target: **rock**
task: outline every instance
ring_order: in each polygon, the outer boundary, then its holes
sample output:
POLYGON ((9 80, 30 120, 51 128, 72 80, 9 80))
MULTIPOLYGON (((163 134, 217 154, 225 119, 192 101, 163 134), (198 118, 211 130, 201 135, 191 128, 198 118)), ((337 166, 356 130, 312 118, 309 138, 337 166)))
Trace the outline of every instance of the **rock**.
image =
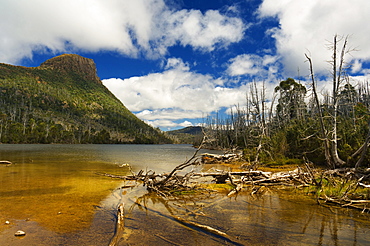
POLYGON ((25 236, 26 234, 24 231, 20 230, 19 230, 13 235, 18 236, 25 236))
POLYGON ((9 221, 5 221, 5 224, 8 225, 11 223, 9 221))
POLYGON ((40 67, 50 67, 57 70, 64 71, 73 72, 82 76, 89 80, 95 81, 96 83, 101 84, 100 78, 97 75, 97 71, 95 62, 91 59, 87 58, 74 54, 64 54, 50 59, 41 64, 40 67))

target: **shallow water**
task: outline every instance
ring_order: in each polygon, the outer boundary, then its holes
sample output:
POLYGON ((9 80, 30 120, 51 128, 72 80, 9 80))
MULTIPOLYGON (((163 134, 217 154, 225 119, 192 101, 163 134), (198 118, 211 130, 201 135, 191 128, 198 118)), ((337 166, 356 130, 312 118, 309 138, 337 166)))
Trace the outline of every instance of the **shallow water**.
POLYGON ((125 230, 120 245, 368 245, 370 241, 370 228, 369 215, 357 211, 317 205, 315 200, 294 191, 278 191, 266 188, 253 196, 248 192, 241 193, 237 197, 227 198, 225 193, 212 193, 194 196, 189 195, 172 199, 165 199, 147 194, 145 187, 127 188, 118 188, 131 183, 96 175, 97 172, 125 175, 130 172, 127 167, 119 167, 123 163, 129 163, 136 172, 141 169, 152 169, 158 172, 170 171, 174 167, 192 156, 195 150, 188 145, 0 145, 0 160, 10 160, 15 164, 8 166, 0 166, 0 245, 108 245, 114 234, 116 206, 123 201, 125 205, 125 230), (227 234, 225 238, 190 225, 187 221, 209 226, 227 234), (19 238, 13 235, 18 230, 26 231, 26 236, 19 238), (176 218, 184 219, 185 223, 178 220, 176 218), (5 221, 11 222, 6 226, 5 221))

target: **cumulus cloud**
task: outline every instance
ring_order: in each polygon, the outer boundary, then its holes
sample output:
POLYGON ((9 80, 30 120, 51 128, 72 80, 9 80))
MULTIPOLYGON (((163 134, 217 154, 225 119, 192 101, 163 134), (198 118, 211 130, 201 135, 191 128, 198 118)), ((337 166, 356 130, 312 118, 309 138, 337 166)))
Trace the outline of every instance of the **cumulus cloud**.
POLYGON ((186 118, 201 118, 205 115, 202 111, 196 110, 185 110, 178 108, 168 108, 164 109, 146 110, 141 111, 136 114, 140 119, 147 120, 155 120, 159 119, 176 120, 186 118))
POLYGON ((353 73, 357 73, 361 71, 362 69, 362 63, 357 59, 352 63, 351 72, 353 73))
POLYGON ((156 120, 152 121, 146 121, 146 123, 154 127, 159 127, 167 129, 171 129, 179 127, 186 127, 193 126, 195 125, 190 122, 185 120, 185 121, 178 123, 175 122, 170 120, 156 120))
MULTIPOLYGON (((370 31, 370 15, 367 13, 370 8, 370 1, 366 0, 347 1, 329 0, 312 0, 308 1, 304 0, 264 0, 259 9, 258 13, 261 18, 273 17, 278 19, 280 27, 271 29, 267 32, 276 39, 276 47, 279 54, 283 59, 286 70, 289 74, 296 74, 299 67, 301 71, 308 67, 305 63, 304 53, 309 53, 313 59, 316 72, 327 72, 328 64, 326 61, 331 58, 331 52, 326 45, 333 40, 334 34, 343 35, 351 35, 349 42, 351 47, 357 47, 360 51, 351 53, 352 57, 348 56, 349 59, 370 60, 370 47, 368 44, 368 34, 370 31)), ((356 63, 357 67, 361 64, 356 63)))
POLYGON ((208 114, 221 108, 233 105, 245 103, 245 93, 247 86, 243 85, 233 88, 225 87, 225 81, 211 76, 192 72, 188 64, 177 58, 169 58, 167 64, 163 72, 150 74, 140 77, 133 77, 126 79, 122 79, 114 78, 103 80, 103 84, 119 98, 129 110, 135 112, 138 117, 149 122, 153 125, 159 124, 159 122, 166 123, 181 119, 200 119, 204 117, 208 114))
POLYGON ((135 57, 141 55, 154 58, 166 54, 168 47, 179 44, 185 46, 189 46, 209 52, 218 46, 224 46, 241 40, 246 27, 239 18, 225 16, 214 10, 210 10, 203 13, 197 10, 175 10, 168 7, 163 0, 124 0, 120 1, 114 0, 84 0, 80 1, 68 0, 61 1, 57 0, 16 0, 0 0, 0 62, 16 63, 25 57, 32 57, 33 52, 69 52, 77 50, 81 50, 94 52, 102 50, 108 50, 115 51, 128 56, 135 57))
POLYGON ((242 39, 244 30, 245 29, 244 25, 240 19, 232 17, 225 17, 215 10, 208 10, 204 15, 198 10, 180 10, 182 11, 171 12, 167 12, 163 19, 166 19, 165 25, 168 25, 165 36, 165 45, 170 46, 179 41, 184 46, 189 45, 200 49, 204 49, 209 51, 214 49, 214 45, 218 43, 226 45, 232 42, 237 42, 242 39))
POLYGON ((251 75, 268 76, 269 74, 273 74, 277 72, 276 65, 274 64, 277 60, 277 57, 269 55, 266 55, 262 57, 257 55, 251 54, 241 54, 236 57, 229 60, 229 65, 227 69, 227 73, 231 76, 251 75))

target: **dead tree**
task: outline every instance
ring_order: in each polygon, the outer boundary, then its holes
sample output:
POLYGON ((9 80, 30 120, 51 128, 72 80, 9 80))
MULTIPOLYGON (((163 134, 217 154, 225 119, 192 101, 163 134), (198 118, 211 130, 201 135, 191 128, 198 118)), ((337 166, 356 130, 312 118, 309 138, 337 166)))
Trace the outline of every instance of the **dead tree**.
POLYGON ((332 102, 333 110, 332 123, 331 152, 333 163, 335 166, 341 166, 346 163, 342 160, 341 160, 338 154, 338 144, 337 127, 338 121, 337 123, 338 107, 338 99, 340 92, 340 87, 344 79, 345 75, 345 67, 344 69, 345 61, 345 55, 347 51, 347 46, 348 36, 344 38, 344 40, 339 60, 339 64, 337 68, 337 51, 338 41, 338 36, 335 34, 334 38, 332 50, 333 50, 332 63, 333 73, 332 71, 333 83, 332 102))
POLYGON ((338 154, 338 143, 337 126, 338 108, 339 96, 342 82, 344 81, 345 73, 345 55, 348 51, 347 46, 348 37, 345 37, 344 40, 339 59, 339 64, 337 64, 338 60, 337 56, 338 54, 338 44, 339 40, 337 35, 335 35, 332 47, 333 52, 332 59, 330 62, 333 70, 332 73, 333 82, 332 83, 332 91, 330 108, 328 108, 331 113, 330 118, 331 120, 330 127, 327 127, 324 120, 325 116, 324 117, 322 106, 319 99, 316 88, 316 85, 312 59, 306 54, 305 55, 309 63, 310 74, 312 85, 313 94, 316 105, 318 112, 321 136, 324 143, 325 158, 330 168, 335 168, 341 166, 343 166, 346 162, 341 159, 338 154))

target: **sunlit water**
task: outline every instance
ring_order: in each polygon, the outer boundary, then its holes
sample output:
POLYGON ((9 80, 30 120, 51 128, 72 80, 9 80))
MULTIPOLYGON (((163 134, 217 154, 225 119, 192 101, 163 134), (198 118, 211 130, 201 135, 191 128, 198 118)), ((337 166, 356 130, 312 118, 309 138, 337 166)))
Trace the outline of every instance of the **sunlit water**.
POLYGON ((118 245, 368 245, 370 241, 370 228, 369 215, 357 211, 317 205, 315 200, 294 191, 278 191, 266 188, 255 195, 245 192, 235 197, 227 198, 225 193, 212 193, 194 196, 181 196, 176 199, 165 199, 147 194, 145 187, 120 188, 132 184, 98 175, 96 173, 107 173, 121 175, 129 174, 129 168, 119 166, 124 163, 129 163, 134 172, 151 169, 158 173, 167 172, 193 155, 194 149, 188 145, 0 145, 0 160, 13 161, 13 165, 0 167, 0 245, 108 245, 114 234, 116 206, 123 201, 125 205, 125 223, 124 236, 118 245), (225 238, 176 220, 177 217, 214 228, 227 234, 225 238), (26 231, 26 236, 18 238, 13 235, 18 230, 26 231))

